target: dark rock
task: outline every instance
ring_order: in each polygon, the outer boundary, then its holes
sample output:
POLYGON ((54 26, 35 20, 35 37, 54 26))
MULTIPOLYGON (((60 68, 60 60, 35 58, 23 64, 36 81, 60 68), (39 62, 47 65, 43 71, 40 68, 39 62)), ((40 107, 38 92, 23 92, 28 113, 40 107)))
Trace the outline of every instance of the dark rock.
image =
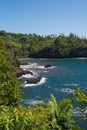
POLYGON ((52 66, 48 64, 44 66, 46 67, 44 68, 48 68, 52 66))
POLYGON ((35 76, 31 78, 30 77, 27 81, 27 84, 38 84, 36 83, 40 82, 41 78, 40 76, 35 76))
POLYGON ((16 73, 16 77, 21 77, 23 75, 29 74, 33 75, 33 73, 31 71, 27 70, 22 70, 16 73))

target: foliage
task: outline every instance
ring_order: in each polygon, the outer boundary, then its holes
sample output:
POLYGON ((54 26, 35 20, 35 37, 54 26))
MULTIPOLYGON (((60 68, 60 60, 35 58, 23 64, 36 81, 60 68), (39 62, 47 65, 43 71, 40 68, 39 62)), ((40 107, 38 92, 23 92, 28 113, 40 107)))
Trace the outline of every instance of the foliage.
POLYGON ((22 93, 21 89, 21 85, 16 78, 12 72, 12 68, 11 65, 7 60, 7 51, 5 50, 3 42, 1 40, 0 44, 1 48, 0 46, 0 105, 10 105, 8 106, 12 105, 16 105, 20 102, 22 93))
POLYGON ((50 101, 51 109, 52 118, 51 116, 52 120, 52 124, 53 128, 60 130, 76 130, 80 128, 76 127, 75 126, 75 122, 72 118, 73 111, 72 107, 73 109, 72 102, 70 99, 65 99, 58 103, 56 101, 55 97, 52 95, 51 94, 52 101, 50 101))
POLYGON ((45 103, 33 105, 28 107, 24 107, 21 105, 20 105, 16 107, 9 107, 2 105, 0 107, 0 129, 3 130, 79 130, 79 128, 75 126, 74 125, 74 120, 72 118, 72 102, 70 100, 66 99, 57 104, 57 103, 54 97, 52 95, 52 102, 51 100, 49 105, 49 103, 43 104, 45 103))
POLYGON ((24 57, 26 57, 41 58, 41 57, 46 58, 59 58, 76 57, 87 57, 87 39, 82 37, 83 38, 78 37, 76 34, 70 33, 69 36, 65 36, 64 34, 56 35, 41 36, 36 34, 21 34, 9 33, 4 31, 0 31, 0 37, 3 38, 5 44, 7 49, 14 52, 14 48, 15 50, 16 48, 17 56, 24 57))
POLYGON ((83 117, 77 120, 78 122, 83 120, 87 120, 87 96, 78 88, 75 93, 74 95, 77 101, 80 101, 78 102, 83 103, 81 107, 81 104, 80 107, 79 111, 83 113, 85 115, 83 117))
POLYGON ((87 105, 87 96, 78 88, 75 92, 75 94, 74 95, 77 100, 83 102, 87 105))
MULTIPOLYGON (((72 101, 68 99, 65 99, 58 103, 57 102, 53 95, 52 96, 52 101, 50 101, 50 104, 39 104, 31 106, 30 106, 27 108, 26 108, 21 105, 19 105, 19 103, 21 100, 21 88, 20 84, 12 72, 11 65, 7 60, 7 52, 4 47, 4 46, 1 41, 0 56, 0 129, 3 130, 51 130, 49 129, 54 130, 56 129, 61 130, 75 130, 80 129, 74 125, 76 124, 72 118, 72 101)), ((14 57, 15 59, 15 56, 14 57)))
MULTIPOLYGON (((87 40, 79 38, 75 35, 71 34, 67 37, 63 35, 61 35, 57 37, 49 36, 45 37, 39 36, 35 34, 28 34, 30 35, 25 34, 21 34, 7 33, 1 30, 0 35, 0 86, 0 129, 3 130, 79 130, 79 129, 76 125, 75 127, 75 122, 72 117, 73 113, 73 105, 71 100, 69 99, 65 99, 58 103, 53 95, 51 95, 51 99, 52 99, 49 103, 45 104, 39 104, 27 107, 27 108, 19 104, 21 100, 22 96, 21 85, 14 75, 14 67, 18 67, 20 64, 18 57, 19 56, 44 57, 48 57, 52 58, 57 57, 69 57, 76 56, 74 57, 87 55, 86 51, 87 47, 87 40), (17 44, 12 44, 12 43, 16 43, 17 44)), ((78 89, 75 93, 75 95, 76 99, 80 101, 85 103, 85 108, 80 110, 87 114, 87 96, 86 96, 78 89)))
POLYGON ((19 107, 13 107, 9 108, 4 106, 0 106, 0 129, 5 130, 45 130, 49 129, 49 123, 48 121, 49 113, 48 109, 46 109, 42 106, 44 105, 39 105, 39 106, 37 105, 32 107, 30 106, 27 108, 26 108, 21 105, 17 106, 19 107))

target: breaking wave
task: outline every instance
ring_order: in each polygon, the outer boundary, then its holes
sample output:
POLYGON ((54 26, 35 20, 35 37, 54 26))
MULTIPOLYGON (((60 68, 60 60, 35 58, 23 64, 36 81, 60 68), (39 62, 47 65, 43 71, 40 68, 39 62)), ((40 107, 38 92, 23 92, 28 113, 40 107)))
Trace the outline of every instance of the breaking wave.
MULTIPOLYGON (((38 86, 44 84, 46 82, 46 78, 44 77, 43 76, 39 83, 35 84, 24 84, 24 88, 27 87, 38 86)), ((26 82, 25 81, 25 83, 26 83, 26 82)))
POLYGON ((35 100, 31 99, 33 100, 25 99, 23 100, 24 104, 30 105, 33 104, 43 103, 43 101, 41 100, 35 100))
POLYGON ((30 63, 27 65, 20 65, 20 68, 25 69, 52 69, 57 67, 55 66, 47 67, 47 68, 43 65, 39 65, 36 63, 30 63))

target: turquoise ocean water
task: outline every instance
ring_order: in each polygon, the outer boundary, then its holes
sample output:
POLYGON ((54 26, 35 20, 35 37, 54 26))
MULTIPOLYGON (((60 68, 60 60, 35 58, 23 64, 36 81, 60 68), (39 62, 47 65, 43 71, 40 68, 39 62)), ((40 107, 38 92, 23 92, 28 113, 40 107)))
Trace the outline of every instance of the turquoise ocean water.
MULTIPOLYGON (((38 75, 42 77, 42 79, 39 83, 34 85, 35 84, 29 85, 31 84, 26 84, 25 82, 26 78, 29 78, 29 75, 25 76, 24 76, 20 79, 25 83, 23 89, 24 95, 22 102, 23 105, 27 106, 30 104, 39 102, 48 101, 50 100, 50 95, 53 94, 56 98, 58 101, 63 99, 64 98, 73 98, 73 94, 76 89, 77 88, 79 87, 86 95, 87 93, 87 59, 85 58, 79 58, 77 59, 68 59, 50 60, 46 59, 30 60, 26 61, 26 65, 21 65, 21 68, 26 69, 33 71, 35 75, 38 75), (43 67, 48 64, 49 64, 53 67, 47 68, 43 67)), ((79 124, 82 128, 82 130, 87 130, 87 128, 86 121, 84 121, 79 124)), ((79 119, 81 117, 81 113, 78 112, 78 109, 75 113, 75 117, 76 115, 79 119)), ((76 103, 75 105, 76 109, 78 107, 76 103)))

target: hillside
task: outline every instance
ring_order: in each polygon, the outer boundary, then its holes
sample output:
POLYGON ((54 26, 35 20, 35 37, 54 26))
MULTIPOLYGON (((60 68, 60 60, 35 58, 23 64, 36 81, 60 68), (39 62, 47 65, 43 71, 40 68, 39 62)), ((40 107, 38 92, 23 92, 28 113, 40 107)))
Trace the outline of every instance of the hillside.
POLYGON ((87 57, 87 39, 85 38, 81 38, 76 35, 72 33, 69 34, 69 36, 65 36, 64 34, 56 35, 41 36, 36 34, 21 34, 11 33, 3 31, 0 31, 0 38, 2 38, 3 39, 5 44, 6 44, 6 48, 11 51, 14 51, 16 56, 22 57, 39 58, 59 58, 76 57, 87 57))

